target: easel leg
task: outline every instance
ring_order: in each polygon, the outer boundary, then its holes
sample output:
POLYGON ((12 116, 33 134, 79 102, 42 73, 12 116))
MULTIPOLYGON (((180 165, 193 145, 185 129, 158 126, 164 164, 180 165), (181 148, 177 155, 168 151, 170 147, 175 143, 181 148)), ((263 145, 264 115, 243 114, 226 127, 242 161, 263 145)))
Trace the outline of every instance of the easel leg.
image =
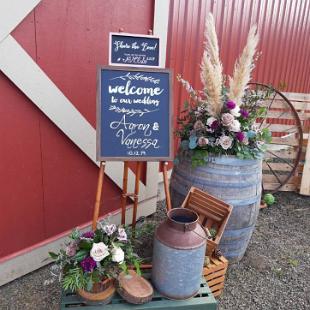
POLYGON ((132 229, 134 230, 136 225, 137 209, 138 206, 139 190, 140 179, 142 162, 138 161, 140 162, 137 162, 136 171, 135 183, 134 200, 133 214, 132 223, 132 229))
POLYGON ((97 226, 97 222, 99 217, 100 206, 102 189, 104 174, 105 166, 105 162, 100 162, 100 166, 98 180, 96 198, 95 205, 94 209, 92 226, 92 230, 95 231, 97 226))
POLYGON ((166 204, 167 212, 171 210, 172 209, 171 202, 169 187, 168 182, 167 168, 168 162, 164 162, 163 165, 163 173, 164 187, 166 199, 166 204))
POLYGON ((124 163, 123 180, 123 186, 121 202, 121 224, 124 225, 125 225, 126 217, 126 203, 127 193, 128 175, 128 163, 126 160, 124 163))

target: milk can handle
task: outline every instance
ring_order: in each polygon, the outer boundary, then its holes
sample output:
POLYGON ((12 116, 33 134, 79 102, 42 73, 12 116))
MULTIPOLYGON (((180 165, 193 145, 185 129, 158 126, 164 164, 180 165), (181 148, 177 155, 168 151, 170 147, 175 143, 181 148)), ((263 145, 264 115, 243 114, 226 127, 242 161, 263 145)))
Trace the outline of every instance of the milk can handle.
MULTIPOLYGON (((201 227, 205 232, 207 236, 207 238, 194 231, 193 232, 197 235, 203 239, 208 240, 212 237, 208 228, 206 227, 205 227, 199 223, 199 224, 201 227)), ((184 228, 184 232, 186 230, 185 226, 184 228)))

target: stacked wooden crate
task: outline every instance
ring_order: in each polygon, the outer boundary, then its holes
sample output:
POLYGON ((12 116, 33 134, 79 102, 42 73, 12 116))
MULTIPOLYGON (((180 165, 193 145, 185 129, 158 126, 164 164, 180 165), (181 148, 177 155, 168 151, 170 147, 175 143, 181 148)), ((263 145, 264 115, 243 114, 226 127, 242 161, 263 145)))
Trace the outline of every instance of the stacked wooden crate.
POLYGON ((201 225, 209 230, 214 229, 216 230, 216 235, 214 239, 209 239, 207 242, 207 256, 212 256, 213 252, 218 246, 232 210, 232 206, 213 196, 195 187, 191 187, 191 188, 181 207, 187 208, 192 210, 196 212, 199 216, 199 221, 201 225))
POLYGON ((204 267, 203 274, 205 277, 212 293, 216 297, 220 296, 224 288, 225 276, 229 262, 222 256, 217 258, 214 256, 214 252, 218 246, 228 220, 232 211, 232 206, 213 196, 197 188, 192 187, 182 205, 182 207, 188 208, 196 212, 199 216, 199 220, 200 224, 209 230, 214 229, 216 230, 216 235, 214 239, 209 239, 207 242, 207 250, 206 255, 209 259, 210 262, 204 267))
POLYGON ((210 259, 210 263, 206 266, 204 267, 203 274, 204 275, 210 289, 214 296, 214 297, 218 297, 222 294, 224 287, 225 277, 228 266, 228 261, 225 257, 221 256, 219 258, 211 257, 210 259))

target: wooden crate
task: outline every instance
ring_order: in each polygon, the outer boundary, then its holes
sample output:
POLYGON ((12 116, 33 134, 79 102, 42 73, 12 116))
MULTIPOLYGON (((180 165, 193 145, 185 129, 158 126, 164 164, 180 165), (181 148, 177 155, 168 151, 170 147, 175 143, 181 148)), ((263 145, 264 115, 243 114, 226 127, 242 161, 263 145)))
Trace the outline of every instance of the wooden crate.
MULTIPOLYGON (((167 309, 188 310, 186 309, 203 310, 217 310, 217 303, 208 286, 206 281, 202 276, 201 286, 198 294, 193 298, 187 300, 179 301, 169 300, 161 295, 155 290, 153 300, 143 305, 135 305, 129 304, 116 293, 110 304, 106 305, 88 305, 78 296, 75 293, 65 292, 62 293, 60 310, 72 309, 95 310, 103 309, 108 310, 153 309, 162 310, 167 309)), ((145 276, 149 278, 149 275, 145 276)))
POLYGON ((199 217, 199 221, 201 225, 209 229, 214 228, 217 232, 215 240, 207 240, 207 251, 206 255, 211 256, 219 244, 226 225, 232 211, 232 206, 217 198, 195 187, 191 187, 191 188, 181 207, 188 208, 198 213, 199 217))
POLYGON ((225 277, 228 266, 228 260, 224 257, 222 256, 218 258, 211 257, 210 260, 210 264, 203 269, 203 274, 206 280, 211 291, 216 298, 220 296, 222 294, 224 286, 225 277))

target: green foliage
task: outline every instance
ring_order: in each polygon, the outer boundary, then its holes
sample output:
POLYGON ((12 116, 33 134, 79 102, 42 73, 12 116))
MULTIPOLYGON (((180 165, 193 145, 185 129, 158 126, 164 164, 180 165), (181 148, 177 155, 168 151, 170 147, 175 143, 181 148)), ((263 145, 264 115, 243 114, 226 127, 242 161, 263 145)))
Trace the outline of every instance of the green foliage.
POLYGON ((297 259, 294 259, 290 258, 289 260, 288 258, 288 262, 290 265, 291 266, 296 268, 297 266, 298 268, 299 262, 297 259))
POLYGON ((270 206, 275 203, 275 198, 272 194, 268 193, 264 195, 263 200, 268 206, 270 206))
POLYGON ((65 290, 76 291, 76 290, 81 288, 82 289, 86 288, 88 281, 87 277, 85 277, 83 271, 80 267, 76 267, 69 270, 64 276, 62 280, 62 286, 64 289, 65 290))
POLYGON ((217 230, 213 228, 212 227, 209 231, 211 235, 212 239, 216 239, 215 238, 217 234, 217 230))
POLYGON ((58 258, 58 254, 57 254, 53 252, 48 252, 49 256, 53 259, 56 260, 58 258))

